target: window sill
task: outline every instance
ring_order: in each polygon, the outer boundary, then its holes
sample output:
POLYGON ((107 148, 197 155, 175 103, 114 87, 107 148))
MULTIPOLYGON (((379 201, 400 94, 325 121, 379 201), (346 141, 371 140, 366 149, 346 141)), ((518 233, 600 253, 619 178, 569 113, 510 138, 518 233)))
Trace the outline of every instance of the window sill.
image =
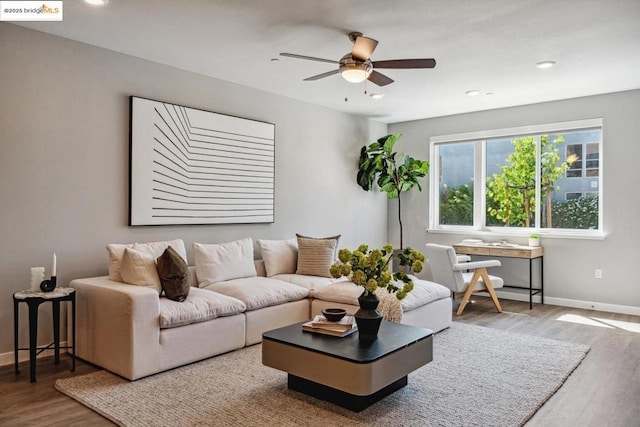
POLYGON ((477 237, 490 240, 494 239, 496 240, 510 238, 520 238, 527 239, 532 233, 544 238, 575 239, 584 240, 604 240, 606 236, 604 232, 597 230, 585 230, 581 231, 563 230, 536 230, 532 229, 522 230, 486 229, 481 230, 468 227, 448 227, 446 228, 428 228, 426 232, 436 234, 460 234, 466 237, 477 237))

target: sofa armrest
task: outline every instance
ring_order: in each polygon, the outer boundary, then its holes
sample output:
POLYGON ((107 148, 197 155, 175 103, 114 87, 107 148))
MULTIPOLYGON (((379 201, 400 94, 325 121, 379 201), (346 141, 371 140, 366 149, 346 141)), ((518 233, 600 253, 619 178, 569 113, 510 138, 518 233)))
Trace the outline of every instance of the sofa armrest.
POLYGON ((159 314, 159 297, 154 289, 111 281, 107 276, 74 280, 68 285, 76 290, 76 352, 77 356, 131 380, 156 372, 160 369, 159 314))

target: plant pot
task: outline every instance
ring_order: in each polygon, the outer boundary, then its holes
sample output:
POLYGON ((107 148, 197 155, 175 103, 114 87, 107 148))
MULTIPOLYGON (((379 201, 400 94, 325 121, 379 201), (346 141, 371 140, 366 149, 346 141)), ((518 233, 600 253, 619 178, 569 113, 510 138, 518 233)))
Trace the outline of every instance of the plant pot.
POLYGON ((364 291, 358 299, 360 308, 354 315, 358 328, 359 340, 362 342, 370 342, 375 341, 378 337, 378 333, 383 317, 381 313, 377 309, 379 302, 378 296, 364 291))
POLYGON ((532 247, 536 247, 540 246, 540 239, 538 238, 529 238, 528 242, 528 246, 532 247))
POLYGON ((392 266, 392 270, 395 274, 397 272, 403 271, 408 274, 412 273, 412 271, 411 266, 400 266, 400 261, 398 258, 398 254, 399 254, 404 251, 401 249, 394 249, 393 251, 392 266))

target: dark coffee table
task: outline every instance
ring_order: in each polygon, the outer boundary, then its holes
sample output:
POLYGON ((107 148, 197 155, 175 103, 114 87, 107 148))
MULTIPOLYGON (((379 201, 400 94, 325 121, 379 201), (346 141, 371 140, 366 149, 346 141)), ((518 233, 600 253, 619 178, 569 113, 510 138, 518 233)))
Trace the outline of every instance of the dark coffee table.
POLYGON ((357 332, 346 337, 335 337, 302 331, 302 322, 263 333, 262 352, 262 364, 288 373, 288 388, 331 402, 355 412, 359 412, 407 384, 407 374, 432 361, 432 331, 428 329, 382 321, 378 339, 370 343, 360 343, 357 332))

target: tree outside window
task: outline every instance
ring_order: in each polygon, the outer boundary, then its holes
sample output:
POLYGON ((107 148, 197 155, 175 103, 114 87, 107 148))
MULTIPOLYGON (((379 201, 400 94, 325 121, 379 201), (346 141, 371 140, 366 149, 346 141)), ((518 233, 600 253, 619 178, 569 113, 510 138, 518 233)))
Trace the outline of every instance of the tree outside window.
POLYGON ((538 157, 537 148, 537 139, 540 138, 540 184, 541 198, 544 202, 543 210, 545 214, 543 227, 552 228, 552 194, 556 180, 565 173, 578 158, 577 154, 571 154, 564 162, 560 161, 559 146, 564 140, 563 135, 557 135, 551 140, 548 135, 518 137, 511 140, 514 150, 508 157, 505 164, 500 169, 500 173, 495 173, 487 179, 487 212, 490 217, 499 221, 508 227, 513 226, 532 227, 535 218, 536 204, 536 169, 538 157))

